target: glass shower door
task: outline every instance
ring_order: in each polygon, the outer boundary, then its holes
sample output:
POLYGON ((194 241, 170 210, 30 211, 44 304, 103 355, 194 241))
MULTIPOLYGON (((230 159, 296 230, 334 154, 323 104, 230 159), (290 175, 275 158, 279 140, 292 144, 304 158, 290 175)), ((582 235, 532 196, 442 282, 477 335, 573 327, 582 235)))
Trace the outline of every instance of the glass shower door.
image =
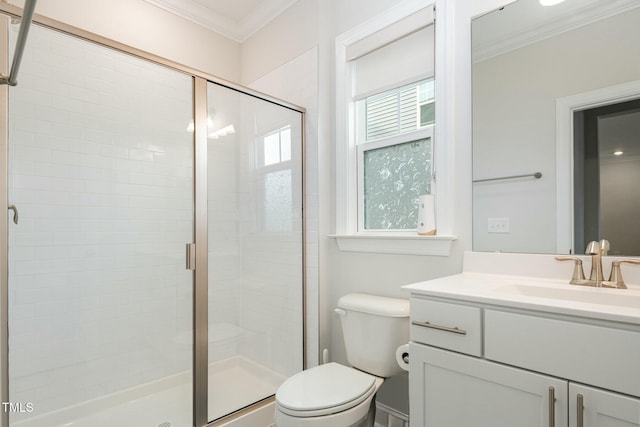
POLYGON ((303 318, 302 113, 214 83, 207 83, 208 116, 208 135, 207 148, 209 308, 208 313, 208 419, 214 420, 274 395, 277 388, 285 379, 303 368, 303 318))
POLYGON ((193 116, 192 77, 88 42, 35 26, 31 31, 22 66, 19 85, 10 91, 9 148, 9 203, 18 206, 20 223, 9 225, 9 394, 11 402, 21 402, 27 410, 10 413, 11 426, 107 426, 192 426, 192 272, 185 270, 185 243, 193 241, 193 136, 187 128, 193 116))
MULTIPOLYGON (((75 37, 34 25, 23 58, 19 85, 9 90, 8 151, 8 203, 17 207, 18 224, 9 224, 8 242, 9 406, 10 427, 60 426, 140 426, 185 427, 224 417, 273 396, 279 384, 304 366, 303 126, 303 112, 188 74, 75 37), (197 241, 189 250, 191 271, 185 268, 185 244, 197 241)), ((10 29, 10 40, 14 44, 18 27, 10 29)))

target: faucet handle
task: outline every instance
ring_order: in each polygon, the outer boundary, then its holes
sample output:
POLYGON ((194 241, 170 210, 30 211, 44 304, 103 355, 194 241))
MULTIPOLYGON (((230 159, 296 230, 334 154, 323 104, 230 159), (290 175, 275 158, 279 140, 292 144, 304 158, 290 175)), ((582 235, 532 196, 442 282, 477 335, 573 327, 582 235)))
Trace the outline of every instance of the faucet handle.
POLYGON ((573 274, 571 279, 569 283, 572 284, 582 284, 585 280, 585 276, 582 264, 582 259, 576 257, 562 256, 556 256, 555 259, 559 261, 573 261, 575 262, 573 274))
POLYGON ((604 239, 603 239, 599 241, 600 247, 600 251, 602 256, 607 256, 610 249, 610 243, 608 240, 604 239))
POLYGON ((620 289, 626 289, 627 287, 623 279, 620 266, 624 263, 631 264, 640 265, 640 259, 623 259, 619 260, 612 261, 612 266, 610 276, 608 281, 608 285, 620 289))

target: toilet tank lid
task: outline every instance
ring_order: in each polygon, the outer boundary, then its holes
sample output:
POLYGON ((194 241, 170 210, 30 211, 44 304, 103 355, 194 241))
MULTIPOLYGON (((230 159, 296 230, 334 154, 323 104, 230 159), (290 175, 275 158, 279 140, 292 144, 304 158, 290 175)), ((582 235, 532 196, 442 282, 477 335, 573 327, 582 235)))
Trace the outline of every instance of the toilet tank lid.
POLYGON ((338 308, 382 316, 389 317, 409 317, 410 309, 409 300, 405 299, 392 298, 366 294, 358 293, 352 293, 343 296, 339 299, 337 304, 338 308))

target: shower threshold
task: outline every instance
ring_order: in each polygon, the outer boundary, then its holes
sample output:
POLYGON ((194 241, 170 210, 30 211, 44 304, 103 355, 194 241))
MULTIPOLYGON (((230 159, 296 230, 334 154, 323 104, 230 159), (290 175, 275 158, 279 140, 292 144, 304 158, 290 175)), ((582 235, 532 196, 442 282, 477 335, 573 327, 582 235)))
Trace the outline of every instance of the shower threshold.
MULTIPOLYGON (((49 413, 10 423, 11 427, 137 427, 141 426, 160 427, 192 427, 192 391, 191 372, 189 371, 136 387, 49 413)), ((208 416, 212 421, 274 394, 277 387, 284 381, 285 377, 247 359, 240 356, 209 364, 209 382, 208 416)))

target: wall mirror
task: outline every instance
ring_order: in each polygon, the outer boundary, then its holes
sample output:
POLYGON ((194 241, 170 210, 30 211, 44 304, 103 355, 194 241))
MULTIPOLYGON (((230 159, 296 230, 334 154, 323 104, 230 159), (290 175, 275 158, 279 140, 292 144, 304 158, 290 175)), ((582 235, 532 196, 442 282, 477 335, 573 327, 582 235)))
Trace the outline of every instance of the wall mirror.
POLYGON ((611 243, 610 255, 640 256, 640 229, 637 220, 640 216, 640 53, 640 2, 636 0, 568 0, 552 6, 543 6, 541 0, 518 0, 472 20, 473 141, 473 250, 536 253, 582 253, 590 240, 608 239, 611 243))

